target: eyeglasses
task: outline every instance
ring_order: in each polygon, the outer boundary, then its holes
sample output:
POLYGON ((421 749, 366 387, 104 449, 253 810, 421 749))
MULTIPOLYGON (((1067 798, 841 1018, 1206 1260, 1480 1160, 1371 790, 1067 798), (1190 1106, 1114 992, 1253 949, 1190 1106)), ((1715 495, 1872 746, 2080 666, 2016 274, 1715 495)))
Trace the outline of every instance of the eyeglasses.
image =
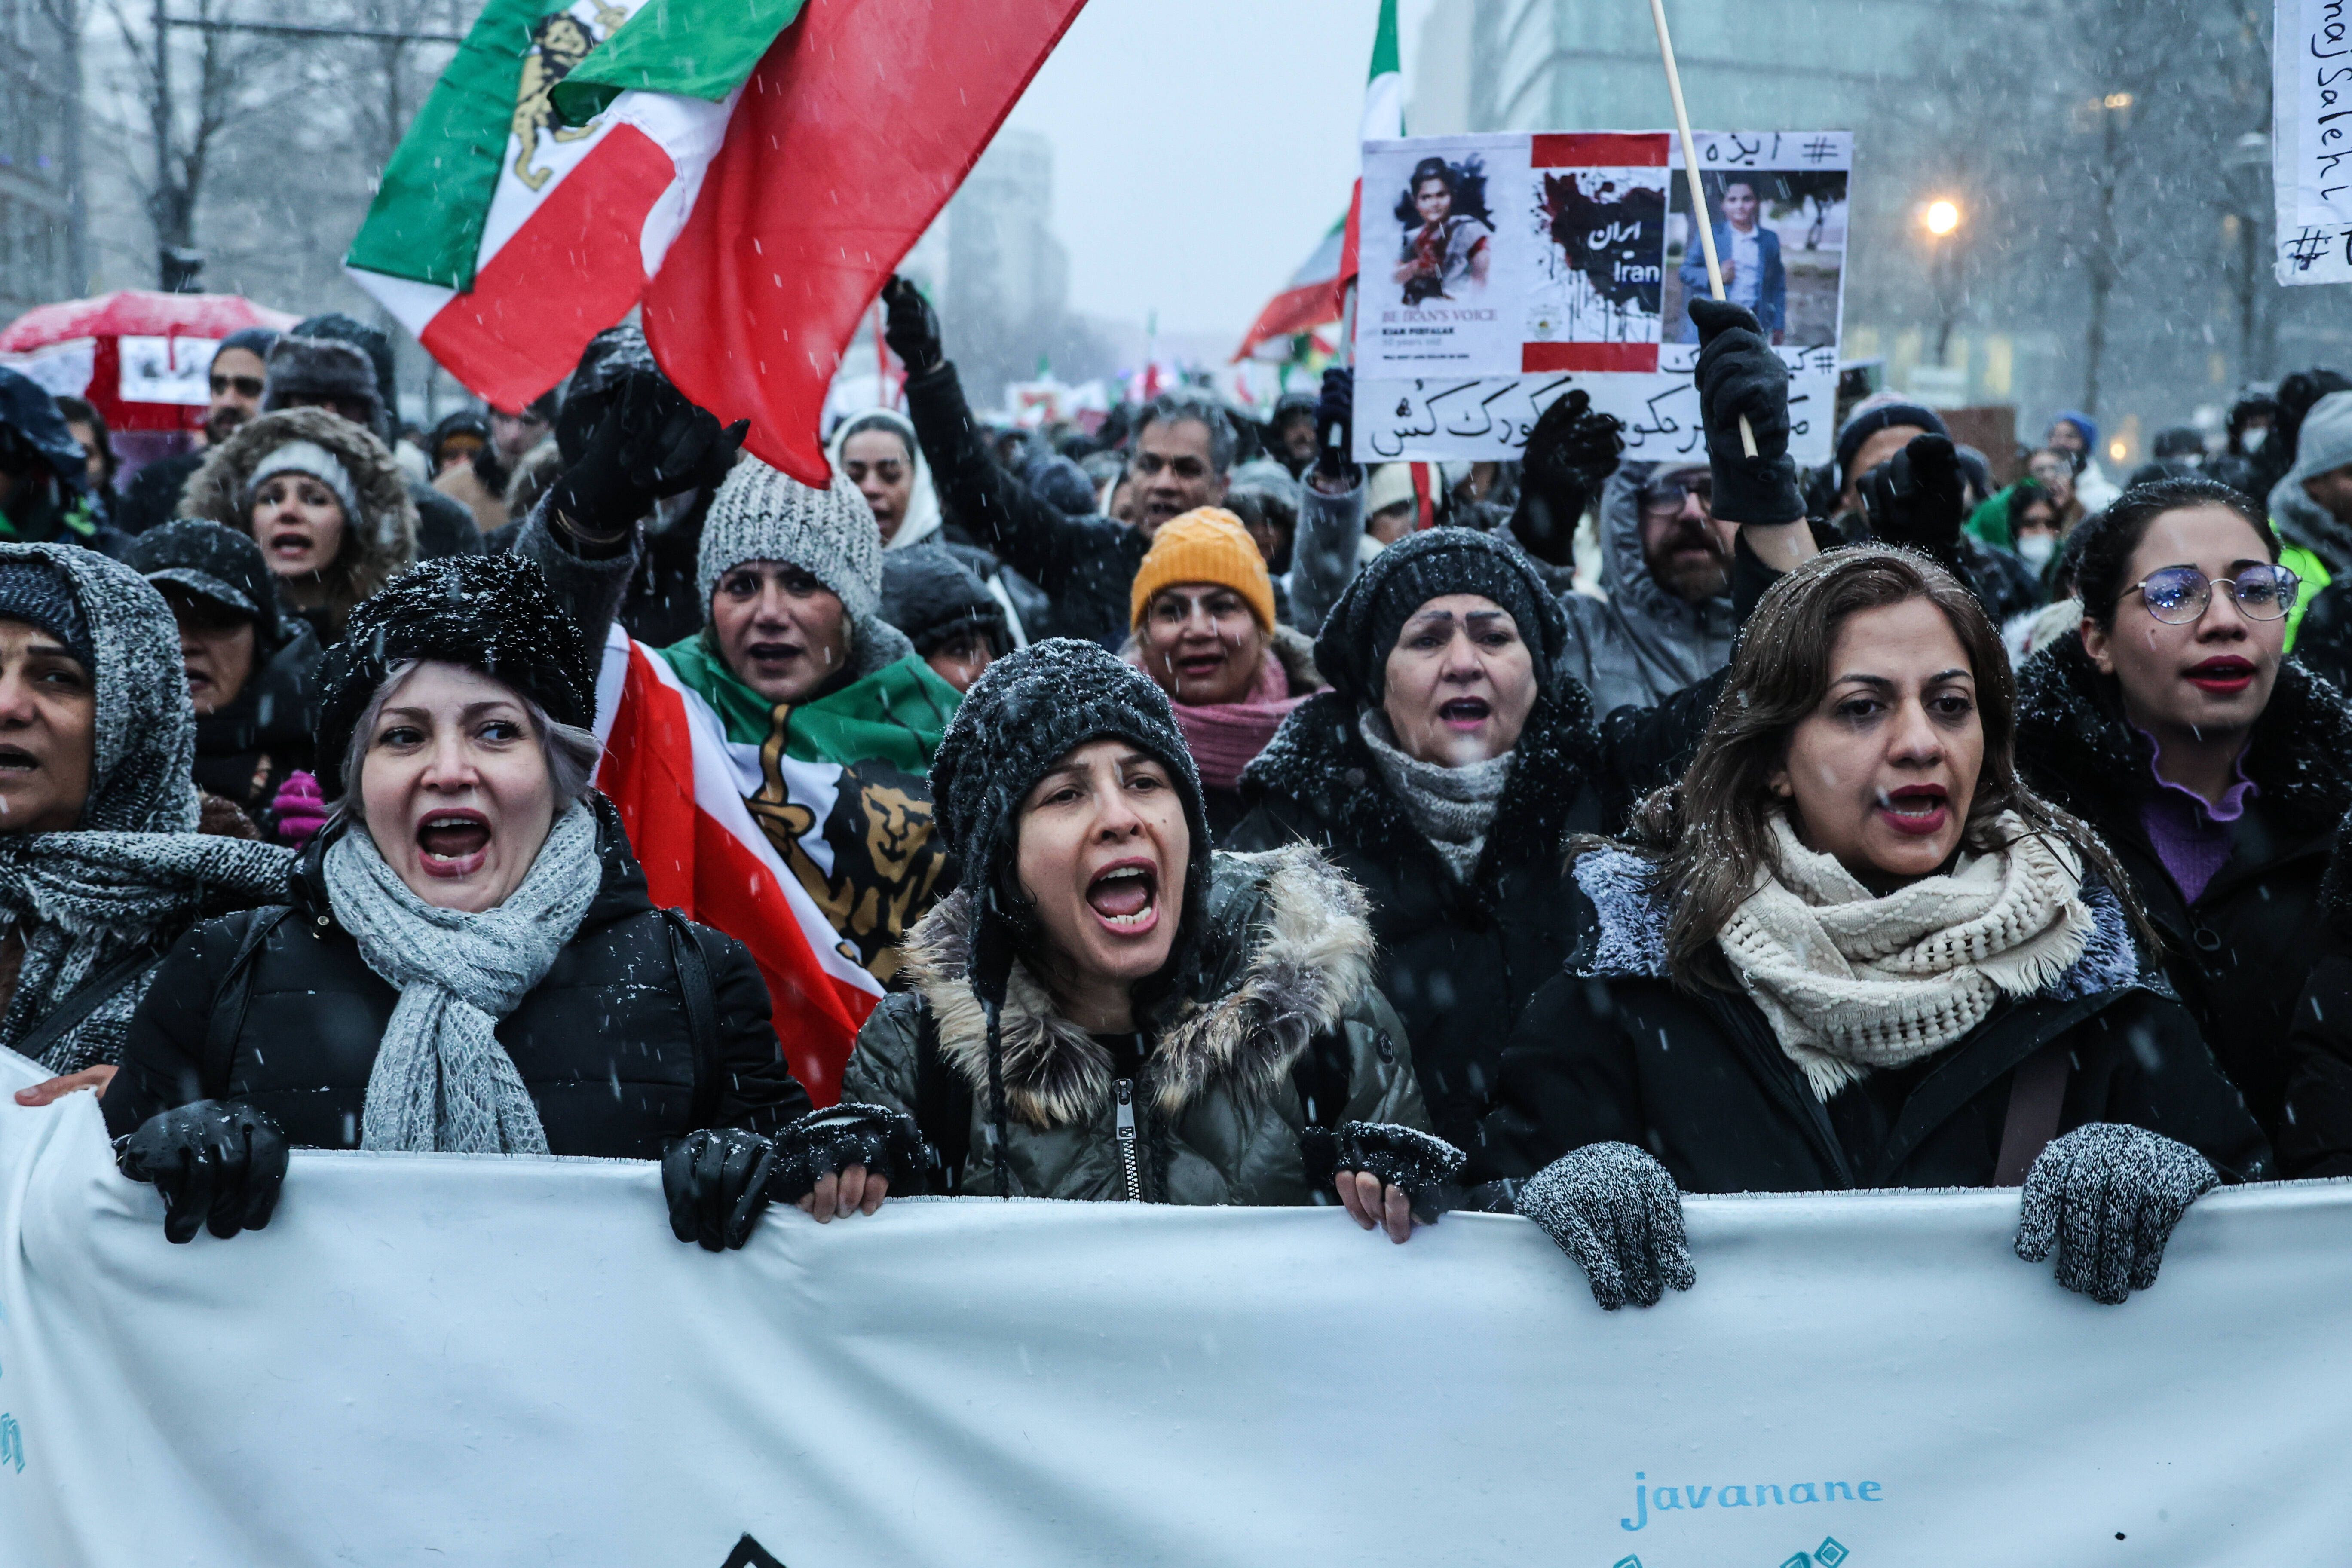
POLYGON ((1644 510, 1664 512, 1679 512, 1688 496, 1696 496, 1702 509, 1711 511, 1712 478, 1710 473, 1699 472, 1669 477, 1655 477, 1644 482, 1640 492, 1640 503, 1644 510))
POLYGON ((234 389, 237 395, 250 399, 259 399, 264 390, 264 380, 258 377, 214 374, 209 376, 209 385, 212 395, 218 397, 234 389))
MULTIPOLYGON (((2178 565, 2162 567, 2124 592, 2138 591, 2152 617, 2168 625, 2189 625, 2200 620, 2210 605, 2215 583, 2194 566, 2178 565)), ((2242 614, 2253 620, 2269 621, 2285 617, 2296 602, 2301 581, 2296 574, 2281 565, 2257 564, 2220 581, 2242 614)))

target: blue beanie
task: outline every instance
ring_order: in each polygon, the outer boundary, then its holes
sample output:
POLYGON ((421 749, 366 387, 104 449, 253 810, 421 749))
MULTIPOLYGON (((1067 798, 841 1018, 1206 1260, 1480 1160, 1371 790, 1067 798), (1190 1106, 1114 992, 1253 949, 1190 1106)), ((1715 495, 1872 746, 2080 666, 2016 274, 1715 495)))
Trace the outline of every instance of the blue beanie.
POLYGON ((2053 418, 2053 426, 2062 423, 2074 425, 2082 435, 2088 451, 2095 458, 2099 446, 2099 427, 2096 422, 2085 414, 2075 410, 2062 410, 2053 418))

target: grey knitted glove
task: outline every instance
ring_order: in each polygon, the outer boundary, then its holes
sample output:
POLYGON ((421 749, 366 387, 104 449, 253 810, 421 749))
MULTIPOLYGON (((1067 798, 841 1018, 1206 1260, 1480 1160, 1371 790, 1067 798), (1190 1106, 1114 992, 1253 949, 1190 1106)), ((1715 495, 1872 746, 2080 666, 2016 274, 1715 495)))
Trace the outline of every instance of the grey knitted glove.
POLYGON ((2205 1156, 2175 1140, 2137 1126, 2090 1122, 2053 1141, 2038 1156, 2026 1177, 2015 1252, 2027 1262, 2043 1262, 2057 1247, 2056 1279, 2063 1287, 2111 1305, 2126 1302, 2130 1291, 2153 1286, 2171 1232, 2194 1200, 2219 1184, 2220 1177, 2205 1156))
POLYGON ((1517 1212, 1538 1225, 1586 1273, 1594 1299, 1604 1310, 1616 1310, 1630 1301, 1646 1307, 1657 1304, 1666 1286, 1687 1291, 1696 1278, 1686 1242, 1680 1195, 1668 1172, 1648 1152, 1624 1142, 1603 1142, 1575 1150, 1539 1172, 1517 1194, 1517 1212))

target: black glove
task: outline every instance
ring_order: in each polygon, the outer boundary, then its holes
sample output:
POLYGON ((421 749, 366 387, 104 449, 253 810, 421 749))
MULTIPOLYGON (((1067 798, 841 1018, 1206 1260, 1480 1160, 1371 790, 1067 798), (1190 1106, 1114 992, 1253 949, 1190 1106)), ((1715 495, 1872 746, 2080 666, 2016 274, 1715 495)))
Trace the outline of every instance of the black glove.
POLYGON ((583 542, 617 543, 660 498, 718 486, 730 470, 750 426, 747 419, 722 428, 713 416, 690 402, 661 375, 641 371, 631 373, 598 424, 580 461, 564 470, 551 489, 548 504, 583 542))
POLYGON ((818 1180, 856 1164, 883 1176, 895 1192, 912 1192, 926 1165, 922 1139, 911 1116, 870 1103, 843 1102, 828 1109, 811 1111, 794 1121, 776 1140, 779 1160, 769 1189, 776 1200, 793 1204, 814 1191, 818 1180))
POLYGON ((1417 1219, 1433 1224, 1446 1205, 1447 1187, 1465 1163, 1465 1152, 1442 1138, 1404 1125, 1350 1121, 1334 1131, 1318 1126, 1308 1126, 1300 1136, 1302 1156, 1312 1188, 1322 1189, 1340 1172, 1363 1172, 1405 1192, 1417 1219))
POLYGON ((775 1147, 767 1140, 740 1128, 695 1131, 670 1146, 662 1162, 663 1186, 673 1233, 680 1242, 698 1242, 705 1250, 734 1249, 744 1245, 769 1201, 768 1188, 778 1160, 775 1147))
POLYGON ((1769 527, 1800 521, 1807 514, 1794 463, 1790 457, 1789 372, 1748 310, 1726 301, 1699 297, 1688 302, 1702 344, 1695 374, 1714 483, 1712 515, 1725 521, 1769 527), (1745 416, 1759 454, 1746 457, 1738 426, 1745 416))
POLYGON ((1316 407, 1317 472, 1329 479, 1345 480, 1352 476, 1352 370, 1336 365, 1325 369, 1316 407))
POLYGON ((913 282, 895 275, 885 284, 881 296, 885 308, 884 339, 890 351, 898 357, 910 377, 936 368, 944 359, 940 324, 931 306, 913 282))
POLYGON ((1623 421, 1612 415, 1592 413, 1589 391, 1574 387, 1546 407, 1530 431, 1525 450, 1520 496, 1510 522, 1512 533, 1531 556, 1558 567, 1572 566, 1574 531, 1588 507, 1617 467, 1623 447, 1623 421))
POLYGON ((2205 1156, 2175 1140, 2137 1126, 2090 1122, 2053 1141, 2037 1157, 2023 1184, 2021 1221, 2013 1248, 2021 1259, 2038 1264, 2058 1249, 2055 1278, 2062 1286, 2108 1305, 2122 1304, 2132 1291, 2153 1286, 2172 1229, 2196 1199, 2220 1184, 2219 1175, 2205 1156))
POLYGON ((1596 1302, 1605 1310, 1617 1310, 1629 1301, 1646 1307, 1657 1304, 1666 1286, 1687 1291, 1696 1280, 1687 1247, 1679 1193, 1666 1170, 1650 1153, 1627 1143, 1607 1142, 1589 1145, 1563 1156, 1532 1178, 1517 1194, 1517 1212, 1535 1222, 1584 1270, 1596 1302))
POLYGON ((1958 574, 1962 570, 1958 553, 1961 531, 1966 516, 1964 480, 1953 443, 1947 437, 1923 433, 1886 461, 1865 472, 1855 483, 1871 536, 1885 542, 1911 547, 1927 554, 1958 574))
POLYGON ((289 1148, 282 1131, 267 1114, 244 1104, 206 1100, 160 1112, 117 1143, 118 1168, 131 1180, 154 1184, 166 1205, 165 1235, 175 1245, 192 1241, 201 1224, 219 1239, 268 1226, 288 1171, 289 1148))

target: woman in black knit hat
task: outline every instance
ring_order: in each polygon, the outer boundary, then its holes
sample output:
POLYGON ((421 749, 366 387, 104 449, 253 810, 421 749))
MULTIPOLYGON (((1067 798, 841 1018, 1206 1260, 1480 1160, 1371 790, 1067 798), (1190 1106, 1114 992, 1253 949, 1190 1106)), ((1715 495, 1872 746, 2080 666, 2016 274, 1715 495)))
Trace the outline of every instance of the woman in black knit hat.
POLYGON ((962 885, 925 918, 908 942, 909 990, 887 997, 866 1023, 844 1078, 845 1102, 786 1133, 778 1193, 822 1218, 874 1209, 885 1194, 921 1184, 949 1193, 1204 1204, 1283 1205, 1328 1201, 1330 1172, 1357 1219, 1402 1239, 1460 1157, 1431 1138, 1395 1018, 1371 983, 1372 941, 1358 890, 1309 847, 1243 857, 1211 852, 1196 771, 1164 697, 1145 677, 1094 644, 1055 638, 1000 659, 974 685, 943 740, 932 771, 942 829, 962 868, 962 885), (925 1142, 940 1157, 927 1177, 916 1151, 925 1142))
POLYGON ((600 748, 592 733, 593 669, 575 629, 528 562, 507 557, 446 557, 413 570, 362 604, 324 666, 318 752, 336 813, 295 864, 289 902, 203 926, 172 952, 139 1014, 104 1107, 127 1173, 163 1190, 170 1238, 186 1241, 205 1220, 220 1237, 267 1222, 290 1144, 328 1148, 663 1158, 675 1234, 711 1247, 740 1245, 764 1204, 772 1131, 806 1109, 809 1100, 781 1059, 765 984, 740 942, 654 907, 614 809, 589 784, 600 748))
POLYGON ((1563 614, 1527 558, 1505 538, 1448 527, 1413 535, 1384 551, 1363 569, 1332 612, 1316 646, 1317 663, 1333 688, 1297 709, 1244 775, 1243 793, 1255 807, 1227 838, 1236 850, 1312 843, 1367 893, 1380 952, 1377 983, 1402 1016, 1436 1131, 1459 1144, 1469 1137, 1490 1091, 1501 1044, 1533 991, 1559 969, 1572 944, 1571 901, 1562 879, 1566 837, 1603 828, 1603 767, 1588 694, 1557 668, 1565 634, 1563 614))

